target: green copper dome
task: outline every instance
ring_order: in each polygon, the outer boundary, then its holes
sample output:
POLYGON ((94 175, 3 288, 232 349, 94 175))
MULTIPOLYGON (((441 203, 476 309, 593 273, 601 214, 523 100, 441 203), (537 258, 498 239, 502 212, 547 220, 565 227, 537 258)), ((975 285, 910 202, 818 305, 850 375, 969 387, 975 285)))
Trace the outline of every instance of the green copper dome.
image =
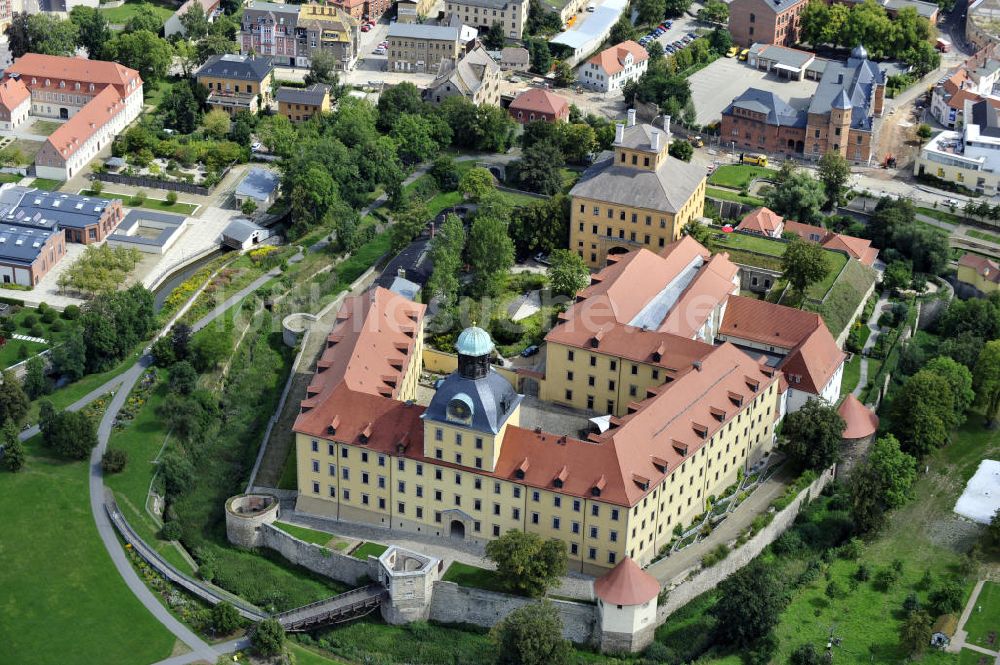
POLYGON ((488 333, 475 325, 464 330, 459 336, 456 343, 457 354, 474 357, 487 356, 493 351, 494 345, 488 333))

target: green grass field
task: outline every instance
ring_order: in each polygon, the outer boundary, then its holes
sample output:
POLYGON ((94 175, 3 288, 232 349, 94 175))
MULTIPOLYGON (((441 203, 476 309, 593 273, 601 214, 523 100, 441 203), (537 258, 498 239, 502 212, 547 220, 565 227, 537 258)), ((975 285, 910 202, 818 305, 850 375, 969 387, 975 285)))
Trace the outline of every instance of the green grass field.
MULTIPOLYGON (((147 544, 161 554, 164 559, 183 572, 191 574, 195 571, 172 542, 160 539, 157 535, 161 524, 145 510, 148 492, 156 470, 156 461, 169 436, 155 411, 167 396, 167 383, 161 380, 154 388, 147 402, 138 412, 135 418, 122 430, 113 432, 109 441, 109 446, 124 449, 128 455, 128 462, 123 472, 106 476, 105 484, 114 491, 116 500, 125 518, 147 544)), ((162 377, 166 379, 166 372, 161 372, 162 377)))
MULTIPOLYGON (((164 199, 151 198, 147 197, 139 207, 150 210, 187 216, 193 214, 197 209, 199 205, 178 201, 172 204, 164 199)), ((107 191, 102 191, 98 193, 90 189, 85 189, 78 192, 82 195, 112 199, 120 199, 125 207, 135 207, 131 202, 131 195, 107 191)))
POLYGON ((127 23, 143 4, 148 5, 162 21, 166 21, 177 9, 169 5, 161 5, 130 0, 120 7, 110 8, 101 8, 100 10, 104 17, 109 23, 119 25, 127 23))
POLYGON ((924 207, 917 207, 916 210, 918 214, 922 214, 948 224, 955 225, 962 223, 961 217, 944 210, 924 207))
POLYGON ((67 662, 147 665, 170 656, 175 638, 149 614, 126 586, 108 556, 94 526, 90 510, 87 463, 57 461, 42 456, 37 437, 29 443, 26 468, 16 475, 0 470, 0 509, 5 519, 0 534, 0 588, 4 589, 0 610, 0 637, 4 655, 0 660, 21 665, 62 665, 67 662))
POLYGON ((978 239, 996 243, 1000 243, 1000 235, 997 234, 979 230, 968 230, 966 233, 967 235, 978 239))
POLYGON ((499 592, 508 592, 503 580, 496 571, 485 569, 455 561, 449 566, 442 579, 462 586, 479 588, 499 592))
POLYGON ((14 183, 19 182, 23 177, 15 173, 0 173, 0 183, 14 183))
POLYGON ((0 368, 5 369, 20 362, 28 357, 32 356, 46 349, 47 345, 24 340, 9 339, 0 348, 0 368), (26 350, 22 351, 22 347, 26 350))
POLYGON ((840 392, 841 396, 845 396, 853 391, 857 385, 860 377, 860 366, 861 356, 856 353, 845 366, 842 379, 842 384, 840 392))
POLYGON ((773 176, 777 171, 764 167, 739 164, 737 165, 720 165, 708 178, 708 184, 737 189, 742 189, 749 186, 753 179, 761 177, 767 178, 773 176))
POLYGON ((348 545, 348 543, 329 533, 315 530, 309 528, 282 522, 275 522, 274 526, 283 531, 301 540, 336 550, 344 550, 348 545))
POLYGON ((352 557, 362 560, 367 560, 368 556, 379 556, 388 549, 387 546, 381 544, 369 542, 362 542, 351 554, 352 557))
POLYGON ((45 178, 35 178, 30 184, 30 186, 47 191, 56 191, 64 185, 64 181, 45 178))
POLYGON ((64 123, 48 120, 38 119, 28 129, 28 133, 44 136, 49 136, 64 123))
POLYGON ((706 189, 706 197, 735 202, 744 203, 753 206, 763 206, 765 201, 757 197, 747 195, 747 196, 742 195, 735 191, 721 188, 708 186, 706 189))
POLYGON ((768 238, 758 235, 738 232, 720 233, 714 234, 711 242, 712 246, 717 246, 721 249, 743 250, 775 257, 782 257, 788 244, 775 239, 768 238))
POLYGON ((967 642, 996 651, 1000 645, 1000 583, 987 581, 983 586, 967 622, 964 628, 968 634, 967 642), (992 643, 989 638, 991 633, 993 638, 992 643))
MULTIPOLYGON (((106 372, 88 375, 75 382, 57 390, 43 398, 50 401, 57 410, 64 409, 107 382, 123 373, 136 362, 139 356, 139 351, 135 351, 114 368, 106 372)), ((39 404, 40 400, 36 400, 31 404, 26 421, 30 423, 37 423, 39 404)))

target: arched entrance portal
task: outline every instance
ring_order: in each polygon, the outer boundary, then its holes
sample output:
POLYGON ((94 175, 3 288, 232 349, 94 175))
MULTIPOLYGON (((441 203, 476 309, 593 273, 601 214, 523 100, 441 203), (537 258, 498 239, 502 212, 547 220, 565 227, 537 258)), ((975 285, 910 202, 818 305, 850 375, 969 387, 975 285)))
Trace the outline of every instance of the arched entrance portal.
POLYGON ((450 537, 460 539, 465 539, 465 524, 461 521, 456 519, 451 521, 449 535, 450 537))
POLYGON ((60 119, 68 119, 69 117, 69 112, 67 108, 63 107, 62 106, 59 110, 59 115, 60 119))

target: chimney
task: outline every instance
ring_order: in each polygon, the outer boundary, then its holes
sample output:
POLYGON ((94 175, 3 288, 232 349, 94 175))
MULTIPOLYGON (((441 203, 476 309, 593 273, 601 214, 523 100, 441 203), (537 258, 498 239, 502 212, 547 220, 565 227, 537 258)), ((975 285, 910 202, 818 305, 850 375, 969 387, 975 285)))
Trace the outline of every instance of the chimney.
POLYGON ((663 123, 663 129, 665 134, 669 137, 671 132, 671 127, 670 129, 672 117, 669 114, 664 116, 663 123))
POLYGON ((624 137, 624 132, 625 126, 621 124, 616 124, 616 130, 615 143, 619 144, 623 143, 624 137))
POLYGON ((636 120, 636 113, 635 109, 629 109, 627 113, 627 127, 631 127, 635 126, 636 120))
POLYGON ((660 132, 656 130, 652 130, 651 135, 651 150, 658 152, 660 148, 660 132))

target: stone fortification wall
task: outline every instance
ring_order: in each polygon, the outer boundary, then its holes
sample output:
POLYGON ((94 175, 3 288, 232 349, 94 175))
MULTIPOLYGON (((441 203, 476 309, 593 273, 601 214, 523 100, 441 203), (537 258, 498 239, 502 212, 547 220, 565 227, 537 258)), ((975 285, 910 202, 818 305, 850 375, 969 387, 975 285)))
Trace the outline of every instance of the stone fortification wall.
POLYGON ((260 546, 269 548, 279 553, 287 559, 316 573, 353 586, 359 585, 364 577, 369 575, 369 563, 351 556, 330 550, 321 546, 303 541, 271 525, 265 525, 261 528, 260 546))

